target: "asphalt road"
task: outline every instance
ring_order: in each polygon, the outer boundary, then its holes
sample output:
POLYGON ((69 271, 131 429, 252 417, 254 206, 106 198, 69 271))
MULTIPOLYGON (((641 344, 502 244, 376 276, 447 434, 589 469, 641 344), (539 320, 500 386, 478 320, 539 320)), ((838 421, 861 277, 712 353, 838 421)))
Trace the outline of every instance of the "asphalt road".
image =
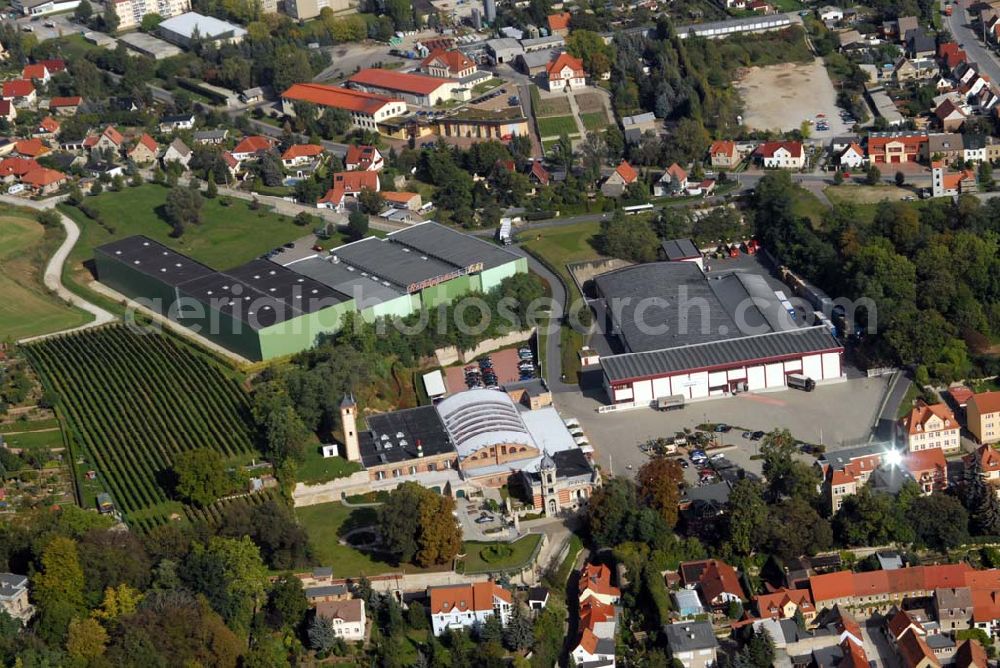
POLYGON ((961 45, 971 59, 979 65, 982 71, 990 77, 992 81, 1000 81, 1000 65, 994 53, 983 45, 981 33, 970 27, 971 18, 965 8, 956 5, 951 17, 945 17, 946 25, 956 41, 961 45))

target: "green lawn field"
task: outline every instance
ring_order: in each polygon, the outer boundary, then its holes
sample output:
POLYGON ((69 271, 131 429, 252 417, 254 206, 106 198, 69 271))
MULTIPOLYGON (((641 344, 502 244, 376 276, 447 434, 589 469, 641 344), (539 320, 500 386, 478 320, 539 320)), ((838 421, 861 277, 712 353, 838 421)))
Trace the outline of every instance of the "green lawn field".
POLYGON ((90 319, 88 315, 71 307, 48 293, 43 284, 44 266, 63 238, 62 228, 47 230, 32 218, 10 215, 10 210, 0 209, 0 291, 4 296, 0 301, 0 340, 10 340, 72 328, 87 323, 90 319))
POLYGON ((504 544, 470 541, 463 543, 463 551, 466 556, 461 560, 460 571, 466 573, 498 572, 511 569, 519 569, 529 560, 541 539, 541 534, 529 534, 512 543, 504 544), (506 554, 501 558, 488 558, 490 548, 496 548, 499 544, 506 554))
POLYGON ((555 116, 553 117, 537 118, 538 128, 541 137, 558 137, 564 134, 571 136, 578 136, 578 130, 573 116, 555 116))
POLYGON ((86 204, 98 212, 107 227, 81 216, 74 217, 85 222, 80 241, 70 259, 77 264, 93 257, 92 249, 114 240, 137 234, 144 234, 216 269, 225 269, 244 263, 268 250, 311 233, 311 229, 293 224, 292 219, 261 208, 256 211, 250 209, 247 201, 231 198, 228 206, 222 205, 222 198, 204 200, 201 224, 189 227, 179 239, 170 237, 171 227, 162 214, 169 188, 154 184, 146 184, 135 188, 127 188, 119 192, 107 192, 86 199, 86 204))
POLYGON ((609 125, 607 114, 600 110, 599 112, 581 113, 580 119, 584 126, 589 131, 603 129, 609 125))
POLYGON ((362 574, 372 575, 403 570, 407 572, 441 571, 448 570, 448 566, 432 569, 422 569, 412 565, 398 566, 374 553, 361 551, 339 543, 340 536, 355 528, 370 526, 376 522, 376 512, 373 507, 352 508, 336 502, 299 507, 295 511, 297 518, 307 531, 313 551, 315 562, 319 565, 332 567, 334 577, 355 577, 362 574))
POLYGON ((296 480, 306 484, 317 484, 347 476, 363 468, 358 464, 339 457, 323 458, 318 441, 306 445, 306 454, 304 460, 298 467, 296 471, 296 480))

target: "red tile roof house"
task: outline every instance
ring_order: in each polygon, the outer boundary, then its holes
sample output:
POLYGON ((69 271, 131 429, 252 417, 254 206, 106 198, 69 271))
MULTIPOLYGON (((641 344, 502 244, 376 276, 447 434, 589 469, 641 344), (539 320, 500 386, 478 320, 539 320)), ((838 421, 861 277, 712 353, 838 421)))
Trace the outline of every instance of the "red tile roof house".
POLYGON ((275 144, 275 141, 269 138, 261 136, 247 136, 240 141, 231 152, 233 157, 240 162, 256 157, 261 153, 271 150, 275 144))
POLYGON ((721 140, 713 142, 709 150, 710 162, 713 167, 722 168, 734 168, 739 165, 741 158, 737 149, 736 141, 721 140))
POLYGON ((18 155, 29 158, 37 158, 51 152, 51 149, 47 146, 38 138, 19 140, 15 145, 14 152, 18 155))
POLYGON ((17 117, 17 111, 15 106, 11 101, 5 100, 0 100, 0 117, 12 123, 17 117))
POLYGON ((108 125, 99 136, 91 135, 86 138, 83 143, 84 148, 91 150, 103 150, 112 149, 117 151, 121 149, 124 141, 123 135, 112 126, 108 125))
POLYGON ((802 169, 805 165, 805 152, 801 143, 793 141, 781 141, 779 142, 765 142, 758 147, 754 154, 765 168, 794 169, 802 169))
POLYGON ((296 144, 291 146, 282 154, 281 159, 283 166, 287 168, 310 164, 315 160, 324 154, 324 149, 321 145, 315 144, 296 144))
POLYGON ((581 603, 579 607, 579 633, 576 644, 571 653, 577 665, 588 665, 592 662, 600 662, 594 665, 611 665, 614 660, 615 645, 614 641, 619 613, 614 605, 603 603, 592 596, 581 603))
POLYGON ((909 413, 899 420, 898 425, 899 436, 905 441, 910 452, 938 448, 947 453, 958 451, 960 447, 960 434, 961 428, 952 411, 943 403, 929 405, 919 401, 909 413))
POLYGON ((688 187, 688 173, 678 163, 673 163, 666 170, 654 186, 654 195, 658 197, 683 195, 688 187))
POLYGON ((54 113, 61 116, 68 115, 75 115, 79 107, 82 103, 82 97, 78 96, 70 96, 68 97, 54 97, 50 99, 49 106, 49 110, 54 113))
POLYGON ((547 21, 549 28, 551 34, 565 36, 570 32, 570 26, 569 26, 572 16, 571 12, 563 12, 552 14, 547 17, 547 21))
POLYGON ((459 79, 474 74, 477 70, 476 64, 460 51, 456 50, 434 49, 421 63, 421 69, 431 76, 442 78, 452 78, 459 79))
POLYGON ((356 197, 365 189, 380 192, 380 184, 378 172, 354 171, 352 172, 340 172, 333 174, 332 187, 317 203, 317 208, 327 208, 337 211, 343 211, 346 196, 356 197))
POLYGON ((48 83, 51 77, 48 69, 41 63, 34 64, 29 64, 24 66, 22 74, 22 78, 28 80, 38 81, 42 83, 48 83))
POLYGON ((2 99, 9 101, 19 107, 33 106, 36 103, 37 95, 34 84, 30 80, 20 79, 21 80, 4 81, 2 89, 2 99))
POLYGON ((539 161, 533 161, 527 174, 530 181, 535 185, 548 186, 551 180, 551 175, 539 161))
POLYGON ((621 590, 611 584, 611 571, 609 567, 603 564, 587 564, 581 571, 579 582, 579 600, 581 605, 591 597, 606 605, 614 605, 620 600, 621 590))
POLYGON ((587 75, 584 69, 582 60, 574 57, 564 51, 546 65, 546 86, 548 90, 562 92, 581 89, 586 87, 586 79, 587 75))
POLYGON ((927 495, 945 490, 948 486, 947 463, 943 452, 939 447, 934 449, 911 452, 903 458, 903 465, 920 487, 923 494, 927 495))
POLYGON ((794 617, 796 611, 800 611, 806 622, 810 622, 816 617, 817 612, 810 593, 808 589, 792 589, 782 588, 771 593, 759 595, 753 599, 760 618, 783 619, 789 619, 794 617))
POLYGON ((897 649, 903 668, 940 668, 940 663, 919 632, 911 628, 902 635, 897 642, 897 649))
POLYGON ((347 171, 381 171, 384 166, 384 160, 382 155, 378 149, 374 146, 368 145, 350 145, 345 156, 344 164, 347 171))
POLYGON ((428 589, 433 632, 438 637, 451 628, 462 628, 469 629, 478 627, 490 617, 497 615, 502 625, 506 626, 514 603, 511 593, 502 587, 492 582, 479 582, 469 584, 432 587, 428 589))
POLYGON ((60 123, 51 116, 47 116, 40 121, 34 135, 54 136, 57 135, 60 129, 60 123))
POLYGON ((27 185, 30 190, 35 193, 44 195, 56 192, 66 181, 67 177, 59 171, 45 168, 39 168, 28 173, 21 179, 21 183, 27 185))
POLYGON ((46 67, 49 73, 53 75, 66 70, 66 62, 61 59, 44 59, 39 62, 46 67))
POLYGON ((624 192, 626 187, 638 179, 638 175, 628 162, 623 160, 610 176, 607 178, 601 186, 601 193, 608 197, 620 197, 624 192))
POLYGON ((134 162, 138 164, 146 164, 154 162, 156 160, 159 148, 155 140, 149 134, 143 133, 135 144, 127 152, 128 157, 134 162))
POLYGON ((42 167, 34 159, 22 157, 7 157, 0 161, 0 180, 5 183, 11 183, 19 180, 28 173, 42 167))
POLYGON ((963 464, 966 469, 971 466, 974 458, 978 460, 982 477, 989 483, 998 488, 998 493, 1000 493, 1000 451, 997 451, 988 444, 984 444, 974 452, 963 457, 963 464))
POLYGON ((407 210, 414 212, 418 211, 422 205, 422 201, 420 193, 393 191, 382 191, 381 194, 386 203, 393 208, 407 210))
POLYGON ((681 563, 679 568, 683 582, 686 587, 697 589, 705 606, 710 608, 717 609, 725 608, 730 602, 744 600, 746 596, 735 569, 726 563, 716 559, 703 560, 681 563))
POLYGON ((989 664, 987 653, 980 643, 974 639, 967 639, 958 646, 955 656, 954 668, 988 668, 989 664))

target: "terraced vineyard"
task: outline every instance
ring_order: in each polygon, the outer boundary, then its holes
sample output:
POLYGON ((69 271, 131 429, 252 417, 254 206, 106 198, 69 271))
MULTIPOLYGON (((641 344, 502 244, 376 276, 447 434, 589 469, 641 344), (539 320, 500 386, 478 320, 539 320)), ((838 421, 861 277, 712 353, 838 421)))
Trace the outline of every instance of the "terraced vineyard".
POLYGON ((59 401, 58 409, 66 417, 77 456, 83 455, 100 474, 105 485, 129 523, 143 530, 165 521, 173 514, 197 515, 169 497, 163 483, 175 455, 201 446, 216 449, 235 463, 245 463, 253 455, 253 441, 248 427, 249 399, 236 380, 228 376, 221 367, 170 338, 159 334, 138 335, 120 324, 47 339, 27 346, 32 362, 59 401))

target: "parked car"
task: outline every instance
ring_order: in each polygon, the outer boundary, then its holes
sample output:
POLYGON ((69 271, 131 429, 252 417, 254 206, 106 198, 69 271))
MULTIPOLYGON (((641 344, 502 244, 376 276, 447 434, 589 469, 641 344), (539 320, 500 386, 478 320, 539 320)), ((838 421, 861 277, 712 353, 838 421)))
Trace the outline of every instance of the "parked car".
POLYGON ((755 441, 760 440, 765 436, 765 432, 763 431, 756 431, 751 434, 750 439, 751 440, 755 441))
POLYGON ((719 423, 714 428, 714 432, 719 433, 727 433, 732 430, 732 427, 724 423, 719 423))

